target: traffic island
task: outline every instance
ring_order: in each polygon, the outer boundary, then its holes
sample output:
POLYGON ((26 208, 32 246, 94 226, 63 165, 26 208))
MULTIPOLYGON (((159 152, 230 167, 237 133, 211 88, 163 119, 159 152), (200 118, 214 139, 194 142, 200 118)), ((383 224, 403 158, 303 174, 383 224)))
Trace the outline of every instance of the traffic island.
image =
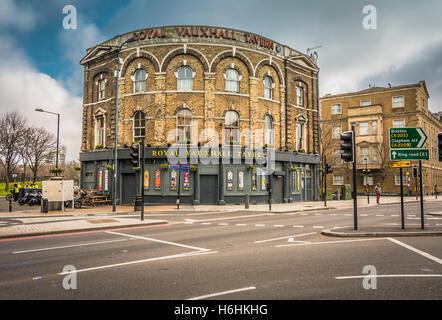
POLYGON ((406 237, 429 236, 442 236, 442 227, 427 227, 423 230, 418 227, 413 227, 407 228, 403 230, 397 227, 361 227, 356 230, 352 227, 344 227, 342 228, 338 228, 328 229, 322 230, 321 234, 326 236, 337 237, 352 238, 375 237, 406 237))

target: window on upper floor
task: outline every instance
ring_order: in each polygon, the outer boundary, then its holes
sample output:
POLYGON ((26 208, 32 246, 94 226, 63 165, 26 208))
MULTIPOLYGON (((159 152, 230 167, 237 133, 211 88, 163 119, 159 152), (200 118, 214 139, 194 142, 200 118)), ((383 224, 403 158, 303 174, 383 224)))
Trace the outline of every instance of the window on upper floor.
POLYGON ((193 72, 191 68, 187 66, 184 66, 179 68, 177 75, 178 83, 178 87, 177 89, 181 91, 192 90, 193 88, 193 72))
POLYGON ((106 79, 100 79, 98 82, 98 99, 101 100, 105 99, 105 95, 106 79))
POLYGON ((225 138, 225 143, 230 144, 228 143, 235 144, 239 144, 239 116, 237 112, 233 111, 229 111, 226 113, 225 120, 225 133, 224 140, 225 138))
POLYGON ((362 164, 366 164, 370 163, 370 148, 368 147, 360 147, 360 163, 362 164))
POLYGON ((340 104, 332 104, 332 115, 341 114, 342 114, 342 105, 340 104))
POLYGON ((340 135, 342 132, 342 126, 334 126, 333 129, 333 139, 340 139, 340 135))
POLYGON ((399 108, 404 107, 404 96, 396 96, 398 97, 393 97, 393 108, 399 108))
POLYGON ((405 120, 393 120, 393 128, 404 128, 405 126, 405 120))
POLYGON ((192 123, 192 113, 190 110, 186 109, 181 109, 177 114, 177 137, 178 141, 191 143, 192 123))
POLYGON ((95 116, 95 146, 99 145, 104 146, 105 144, 105 115, 103 114, 99 114, 95 116))
POLYGON ((266 75, 263 80, 264 86, 264 98, 269 99, 273 99, 273 80, 270 76, 266 75))
POLYGON ((146 80, 147 76, 146 71, 142 69, 138 69, 135 73, 135 79, 134 83, 135 85, 135 92, 142 92, 146 91, 146 80))
POLYGON ((341 175, 334 175, 333 178, 333 185, 343 185, 344 183, 344 177, 341 175))
POLYGON ((369 100, 364 100, 360 101, 360 106, 370 106, 371 104, 371 100, 367 99, 369 100))
POLYGON ((296 91, 296 104, 299 106, 303 106, 304 89, 300 86, 297 86, 296 91))
POLYGON ((373 120, 372 123, 372 135, 377 135, 377 120, 373 120))
POLYGON ((265 144, 267 144, 268 146, 272 146, 274 145, 274 141, 273 122, 272 117, 268 115, 266 115, 264 119, 265 125, 265 144))
POLYGON ((367 122, 360 122, 359 125, 359 135, 361 136, 370 134, 369 133, 369 123, 367 122))
POLYGON ((227 69, 225 75, 224 74, 225 78, 226 91, 231 92, 239 92, 239 79, 240 77, 238 71, 234 69, 230 68, 231 69, 227 69))
POLYGON ((134 122, 133 129, 134 130, 133 135, 134 141, 141 138, 145 138, 145 115, 142 111, 139 111, 135 112, 133 119, 134 122))

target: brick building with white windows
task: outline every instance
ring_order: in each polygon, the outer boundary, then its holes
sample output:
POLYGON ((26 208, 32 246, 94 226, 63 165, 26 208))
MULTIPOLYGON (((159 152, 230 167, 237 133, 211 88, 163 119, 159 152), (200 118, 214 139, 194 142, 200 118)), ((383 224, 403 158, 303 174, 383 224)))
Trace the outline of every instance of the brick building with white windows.
POLYGON ((115 104, 117 47, 133 36, 137 41, 126 44, 121 50, 118 99, 118 203, 131 203, 133 195, 141 192, 137 182, 141 173, 133 170, 130 164, 129 147, 135 140, 144 139, 146 146, 144 181, 145 203, 175 202, 178 182, 183 203, 243 203, 246 192, 250 194, 252 203, 267 202, 266 184, 271 182, 274 202, 288 202, 319 199, 319 146, 318 69, 313 58, 267 38, 244 31, 216 27, 196 26, 169 26, 139 30, 121 35, 88 49, 81 63, 84 67, 84 90, 82 140, 80 158, 82 165, 82 186, 98 190, 112 195, 113 175, 109 169, 114 166, 115 104), (217 137, 219 146, 238 146, 243 149, 248 145, 247 138, 256 139, 261 131, 260 146, 265 152, 251 155, 254 161, 266 154, 266 150, 275 149, 275 162, 272 176, 256 176, 257 163, 251 166, 242 159, 240 163, 196 164, 193 171, 178 173, 170 169, 162 170, 161 164, 167 162, 166 150, 178 141, 198 150, 213 140, 213 132, 217 137))
MULTIPOLYGON (((327 162, 332 164, 333 172, 327 176, 327 186, 335 191, 340 190, 342 184, 352 184, 352 166, 343 162, 340 157, 340 132, 351 131, 351 125, 356 124, 356 136, 358 176, 358 193, 366 192, 367 184, 369 192, 374 192, 375 185, 380 182, 383 192, 395 194, 400 193, 400 176, 398 168, 389 168, 390 155, 389 140, 389 128, 420 127, 426 132, 428 139, 424 147, 430 151, 430 160, 422 161, 423 179, 423 190, 425 194, 431 194, 435 184, 442 185, 442 164, 438 162, 437 145, 437 133, 442 131, 442 124, 438 116, 429 111, 428 101, 430 96, 424 80, 418 83, 408 85, 381 87, 371 87, 363 91, 333 95, 327 94, 320 99, 321 111, 321 131, 324 138, 321 143, 322 153, 326 156, 327 162)), ((417 179, 413 178, 412 168, 403 168, 404 193, 415 194, 417 179)), ((412 166, 417 166, 419 161, 412 161, 412 166)))

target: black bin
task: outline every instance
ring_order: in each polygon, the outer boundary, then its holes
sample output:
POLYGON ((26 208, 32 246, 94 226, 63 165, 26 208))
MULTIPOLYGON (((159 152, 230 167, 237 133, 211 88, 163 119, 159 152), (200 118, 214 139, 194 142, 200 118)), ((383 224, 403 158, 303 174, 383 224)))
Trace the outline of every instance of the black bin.
POLYGON ((141 195, 137 195, 133 197, 134 207, 134 211, 141 211, 141 210, 143 203, 141 195))
POLYGON ((48 199, 44 198, 43 198, 41 202, 41 213, 48 213, 48 199))

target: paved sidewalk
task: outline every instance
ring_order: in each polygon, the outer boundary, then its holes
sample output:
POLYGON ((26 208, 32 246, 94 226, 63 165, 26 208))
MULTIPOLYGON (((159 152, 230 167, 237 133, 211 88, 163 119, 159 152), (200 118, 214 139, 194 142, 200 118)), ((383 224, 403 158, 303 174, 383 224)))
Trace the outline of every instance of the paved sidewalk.
POLYGON ((37 236, 44 235, 66 233, 83 232, 107 229, 149 226, 159 225, 169 223, 165 220, 158 220, 146 219, 142 221, 138 218, 118 215, 112 216, 92 217, 76 216, 66 216, 34 218, 0 218, 0 239, 9 238, 37 236))

